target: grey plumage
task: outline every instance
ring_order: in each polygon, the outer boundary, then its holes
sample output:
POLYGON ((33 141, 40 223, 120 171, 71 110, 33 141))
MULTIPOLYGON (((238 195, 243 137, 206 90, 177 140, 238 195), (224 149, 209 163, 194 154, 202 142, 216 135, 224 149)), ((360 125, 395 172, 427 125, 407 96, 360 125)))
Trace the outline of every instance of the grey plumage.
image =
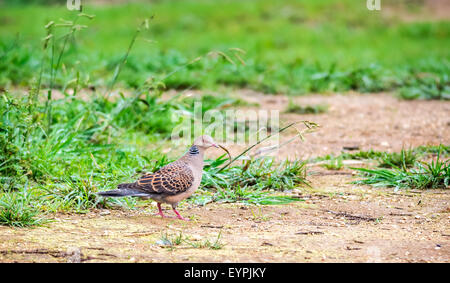
POLYGON ((119 197, 130 196, 141 197, 148 196, 148 193, 143 192, 140 190, 135 188, 135 183, 130 183, 128 184, 120 184, 118 185, 118 189, 102 192, 98 192, 98 195, 105 197, 119 197))

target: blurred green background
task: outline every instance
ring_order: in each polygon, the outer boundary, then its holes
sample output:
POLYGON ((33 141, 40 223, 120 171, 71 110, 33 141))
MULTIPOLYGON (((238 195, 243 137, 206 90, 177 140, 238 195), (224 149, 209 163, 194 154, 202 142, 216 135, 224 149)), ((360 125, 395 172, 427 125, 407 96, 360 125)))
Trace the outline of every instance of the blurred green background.
MULTIPOLYGON (((262 1, 215 0, 159 1, 82 1, 84 14, 95 15, 94 19, 80 18, 77 23, 88 26, 75 34, 63 58, 64 70, 57 74, 56 82, 62 86, 74 80, 78 74, 83 87, 101 86, 110 81, 115 68, 123 57, 137 28, 144 19, 154 17, 149 23, 149 29, 141 32, 118 79, 119 86, 136 88, 150 77, 161 78, 172 74, 163 81, 168 88, 181 89, 187 88, 214 89, 219 87, 248 88, 267 93, 303 94, 309 92, 328 92, 354 90, 364 92, 399 90, 412 98, 430 94, 432 98, 444 98, 448 95, 450 47, 450 25, 448 18, 435 16, 427 0, 382 1, 382 11, 368 11, 365 1, 346 0, 262 1), (222 56, 204 56, 211 51, 224 52, 234 64, 222 56), (184 68, 179 68, 201 55, 205 58, 184 68), (237 51, 229 48, 241 48, 246 54, 237 51)), ((46 35, 45 25, 51 21, 74 20, 79 12, 67 10, 64 0, 42 0, 28 1, 2 1, 0 12, 0 85, 27 85, 38 75, 43 51, 43 39, 46 35)), ((56 32, 61 36, 66 32, 61 26, 56 32)))

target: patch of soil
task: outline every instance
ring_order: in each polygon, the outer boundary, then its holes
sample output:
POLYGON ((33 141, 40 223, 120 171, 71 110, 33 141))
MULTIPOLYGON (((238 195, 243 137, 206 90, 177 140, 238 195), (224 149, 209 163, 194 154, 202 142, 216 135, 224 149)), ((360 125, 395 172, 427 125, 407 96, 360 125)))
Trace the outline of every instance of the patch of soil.
POLYGON ((383 17, 388 18, 396 18, 406 22, 431 21, 435 21, 450 20, 450 2, 446 0, 407 0, 405 1, 395 1, 383 2, 382 0, 381 7, 381 13, 383 17))

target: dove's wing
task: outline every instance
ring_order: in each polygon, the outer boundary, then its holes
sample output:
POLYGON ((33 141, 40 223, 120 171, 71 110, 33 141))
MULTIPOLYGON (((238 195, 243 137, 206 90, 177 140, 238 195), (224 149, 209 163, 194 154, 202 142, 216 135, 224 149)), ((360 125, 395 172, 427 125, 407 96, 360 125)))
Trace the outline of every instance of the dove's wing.
POLYGON ((148 174, 144 175, 136 182, 139 189, 148 193, 163 194, 174 195, 185 191, 191 187, 194 180, 194 176, 192 171, 186 163, 182 161, 176 161, 172 163, 165 166, 158 171, 152 174, 148 174))

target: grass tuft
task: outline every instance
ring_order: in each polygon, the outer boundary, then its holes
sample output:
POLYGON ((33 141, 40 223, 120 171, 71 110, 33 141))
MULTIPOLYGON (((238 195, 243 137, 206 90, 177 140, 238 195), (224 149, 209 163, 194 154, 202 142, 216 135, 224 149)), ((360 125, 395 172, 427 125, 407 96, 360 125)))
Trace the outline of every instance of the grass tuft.
POLYGON ((0 193, 0 225, 3 225, 17 227, 27 227, 32 226, 41 225, 49 221, 45 219, 38 216, 40 212, 38 207, 36 207, 36 199, 32 195, 32 194, 25 190, 18 192, 6 192, 0 193))
POLYGON ((343 168, 343 160, 342 156, 339 156, 335 158, 331 158, 326 162, 328 163, 321 164, 321 166, 329 170, 339 170, 343 168))
POLYGON ((166 232, 162 233, 160 239, 155 243, 158 245, 169 248, 170 250, 174 250, 178 246, 185 244, 189 247, 200 249, 209 248, 207 249, 217 250, 222 249, 224 245, 220 240, 221 238, 221 232, 219 232, 215 240, 212 241, 208 239, 200 240, 194 240, 187 236, 186 236, 181 232, 177 235, 170 235, 166 232))
POLYGON ((326 113, 328 110, 328 105, 324 104, 310 105, 303 106, 295 104, 293 100, 289 100, 289 103, 285 111, 286 113, 307 114, 317 114, 326 113))
POLYGON ((395 168, 399 167, 404 169, 409 168, 414 166, 418 158, 418 156, 414 151, 410 149, 408 150, 403 149, 398 153, 384 153, 379 159, 379 163, 380 161, 379 167, 390 168, 395 168))
POLYGON ((416 162, 417 166, 408 170, 406 166, 396 167, 393 169, 386 169, 378 168, 374 169, 360 168, 351 168, 360 171, 363 175, 363 179, 354 182, 358 184, 366 184, 378 187, 395 187, 396 190, 409 188, 416 189, 448 189, 450 185, 450 159, 444 160, 440 160, 440 153, 438 153, 437 157, 430 162, 416 162))
POLYGON ((246 160, 240 165, 227 168, 219 173, 216 173, 220 170, 219 166, 229 160, 220 157, 213 161, 207 161, 204 171, 204 178, 202 182, 203 187, 207 189, 232 189, 236 187, 246 187, 258 190, 266 190, 281 191, 290 190, 299 185, 309 185, 306 179, 306 162, 297 160, 292 162, 286 160, 277 164, 274 159, 265 157, 252 160, 246 160))

